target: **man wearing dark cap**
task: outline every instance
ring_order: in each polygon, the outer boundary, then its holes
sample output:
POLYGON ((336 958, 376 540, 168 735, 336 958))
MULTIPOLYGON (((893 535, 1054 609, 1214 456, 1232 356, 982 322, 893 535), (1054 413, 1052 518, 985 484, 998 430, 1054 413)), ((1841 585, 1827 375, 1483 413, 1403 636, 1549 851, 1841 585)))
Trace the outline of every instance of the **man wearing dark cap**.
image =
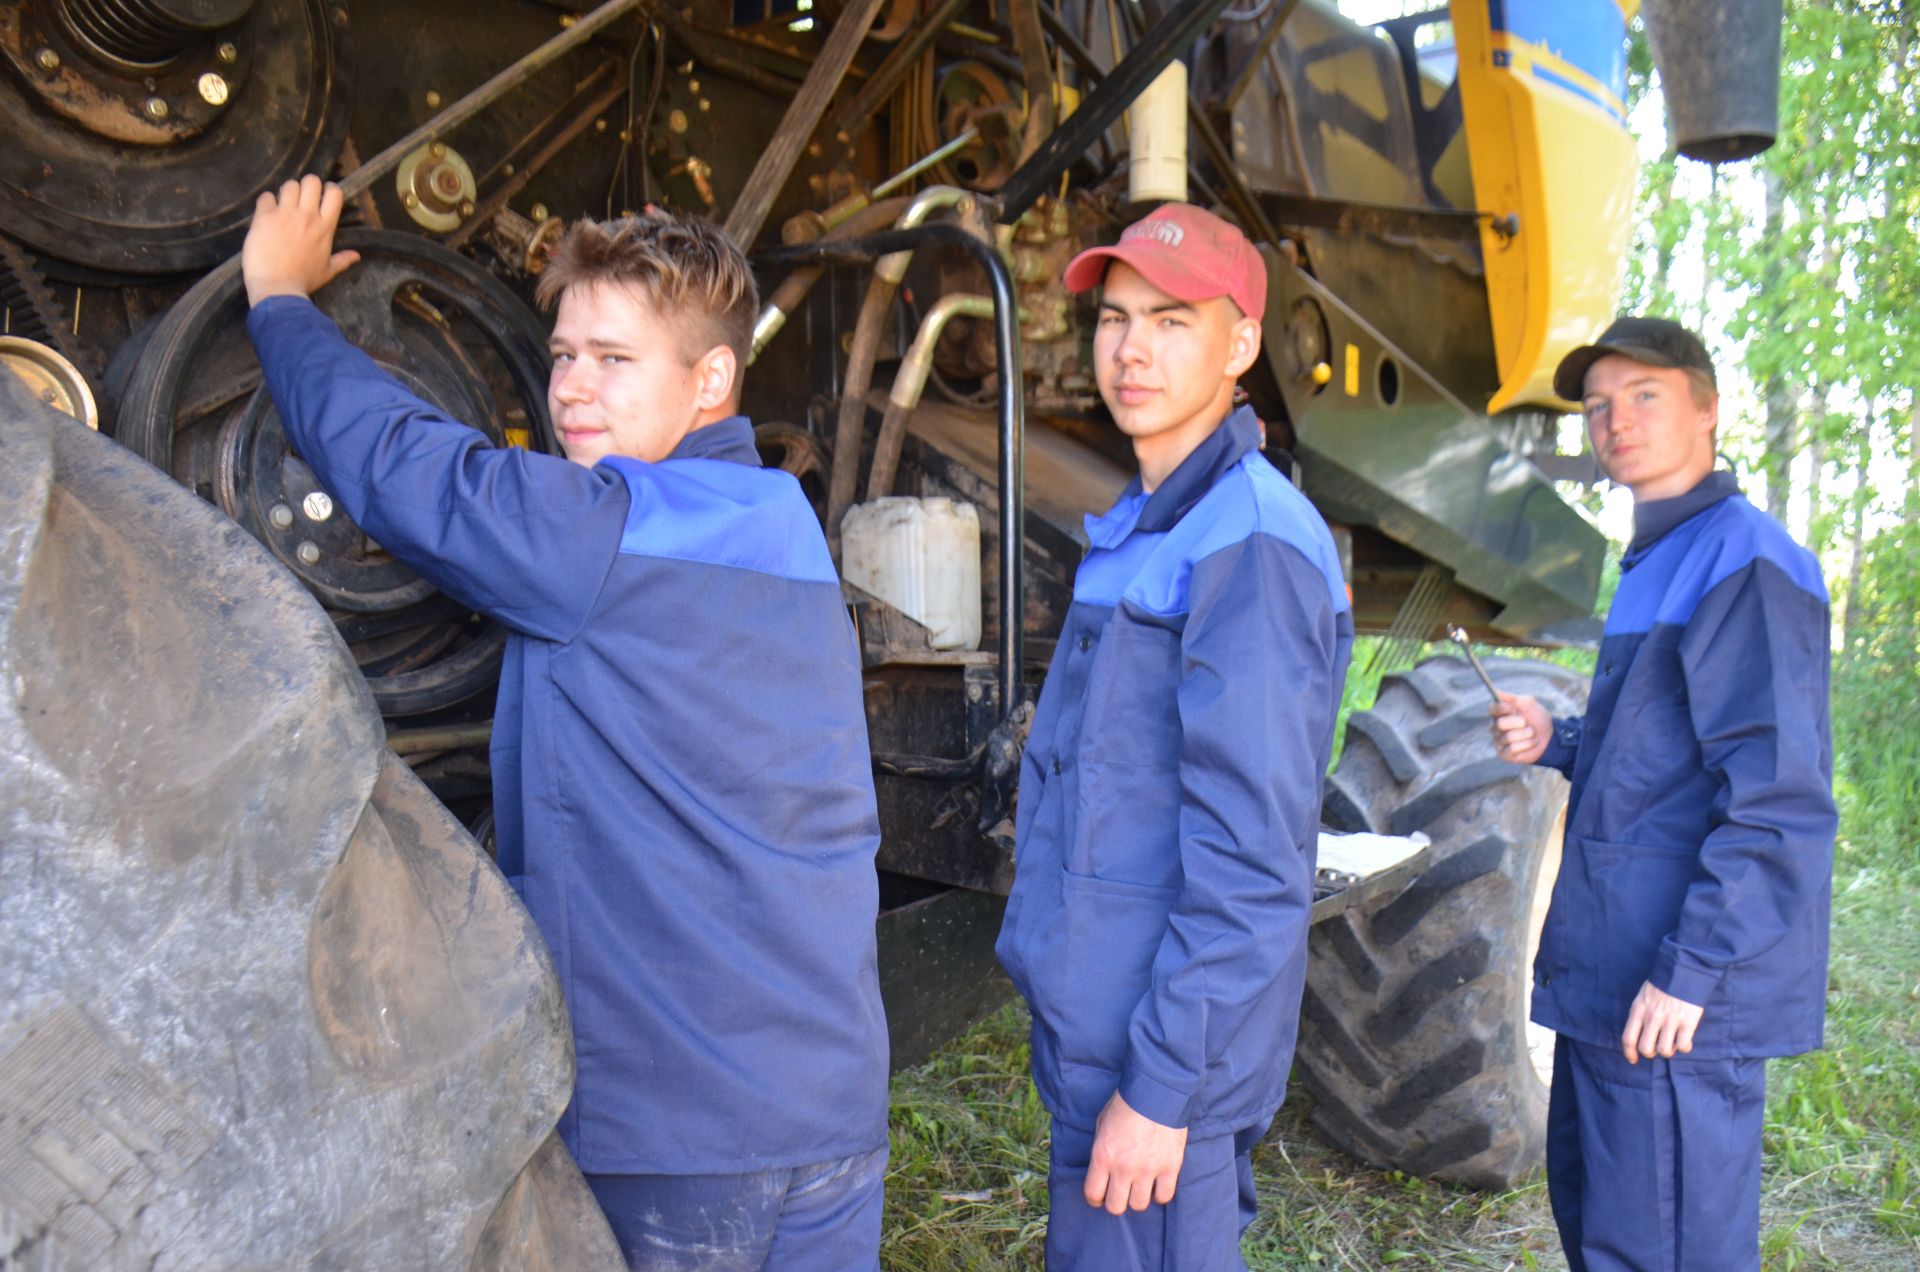
POLYGON ((1038 1093, 1053 1116, 1047 1263, 1053 1269, 1244 1269, 1238 1239, 1256 1209, 1249 1155, 1283 1098, 1302 995, 1321 792, 1353 632, 1349 605, 1333 540, 1314 508, 1259 452, 1260 421, 1234 402, 1235 381, 1258 357, 1267 278, 1264 263, 1240 231, 1201 209, 1168 204, 1126 230, 1117 245, 1082 252, 1064 276, 1070 290, 1102 289, 1094 347, 1100 393, 1138 458, 1140 474, 1106 515, 1088 519, 1086 553, 1024 755, 1018 811, 1018 869, 997 953, 1033 1009, 1032 1062, 1038 1093))
POLYGON ((1559 364, 1555 391, 1580 403, 1601 469, 1635 494, 1635 530, 1609 614, 1585 717, 1551 720, 1535 699, 1505 695, 1492 714, 1502 757, 1557 768, 1571 780, 1563 856, 1538 953, 1532 1019, 1557 1032, 1547 1142, 1549 1197, 1572 1270, 1759 1269, 1759 1190, 1765 1059, 1822 1045, 1835 808, 1830 788, 1828 600, 1817 560, 1741 496, 1730 474, 1713 470, 1718 401, 1712 362, 1696 335, 1663 319, 1624 318, 1559 364))

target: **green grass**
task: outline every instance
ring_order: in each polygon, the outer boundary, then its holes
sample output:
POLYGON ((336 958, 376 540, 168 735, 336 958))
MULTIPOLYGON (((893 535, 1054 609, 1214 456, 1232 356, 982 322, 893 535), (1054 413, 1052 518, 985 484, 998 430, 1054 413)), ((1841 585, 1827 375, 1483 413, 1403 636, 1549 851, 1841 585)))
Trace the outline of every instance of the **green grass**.
MULTIPOLYGON (((1763 1257, 1768 1272, 1920 1268, 1920 846, 1920 720, 1913 715, 1914 684, 1864 683, 1844 666, 1835 679, 1836 785, 1843 817, 1836 862, 1826 1050, 1770 1064, 1763 1190, 1763 1257)), ((1047 1117, 1027 1080, 1026 1015, 1016 1003, 893 1084, 893 1156, 889 1179, 883 1267, 916 1270, 1041 1268, 1044 1242, 1047 1117)), ((1507 1192, 1484 1193, 1364 1167, 1318 1141, 1307 1125, 1311 1099, 1297 1085, 1254 1158, 1262 1209, 1242 1248, 1252 1269, 1411 1268, 1565 1269, 1539 1179, 1507 1192)))

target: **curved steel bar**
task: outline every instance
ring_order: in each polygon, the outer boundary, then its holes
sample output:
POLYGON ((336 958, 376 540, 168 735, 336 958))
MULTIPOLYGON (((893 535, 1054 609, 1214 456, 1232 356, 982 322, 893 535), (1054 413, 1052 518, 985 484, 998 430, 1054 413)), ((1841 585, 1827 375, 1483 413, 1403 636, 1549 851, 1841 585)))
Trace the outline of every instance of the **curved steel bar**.
POLYGON ((808 265, 860 264, 895 253, 931 246, 954 246, 968 250, 986 271, 993 299, 998 385, 999 451, 999 577, 1001 610, 999 686, 1003 721, 1017 708, 1023 696, 1024 405, 1016 295, 1008 267, 993 247, 954 222, 942 221, 854 238, 766 248, 751 258, 757 269, 777 269, 808 265))

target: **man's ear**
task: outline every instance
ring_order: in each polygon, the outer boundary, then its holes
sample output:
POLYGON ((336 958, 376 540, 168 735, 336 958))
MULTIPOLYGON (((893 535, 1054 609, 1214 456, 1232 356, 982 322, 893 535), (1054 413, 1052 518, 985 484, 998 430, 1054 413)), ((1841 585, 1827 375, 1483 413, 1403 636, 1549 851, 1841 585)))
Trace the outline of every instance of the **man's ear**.
POLYGON ((1700 408, 1700 431, 1704 433, 1704 444, 1711 454, 1717 451, 1717 440, 1720 398, 1717 392, 1706 406, 1700 408))
POLYGON ((694 367, 696 386, 694 405, 702 411, 720 408, 728 405, 734 400, 739 372, 738 358, 732 348, 724 344, 715 346, 697 359, 694 367))
POLYGON ((1251 369, 1258 357, 1262 336, 1262 324, 1258 319, 1243 317, 1234 322, 1226 370, 1228 378, 1236 379, 1251 369))

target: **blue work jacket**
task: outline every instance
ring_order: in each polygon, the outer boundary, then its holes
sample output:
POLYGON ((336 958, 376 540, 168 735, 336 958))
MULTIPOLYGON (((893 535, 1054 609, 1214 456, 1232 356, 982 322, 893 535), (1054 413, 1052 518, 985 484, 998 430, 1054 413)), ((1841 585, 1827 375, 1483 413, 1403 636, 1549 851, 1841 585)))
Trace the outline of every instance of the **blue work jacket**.
POLYGON ((1116 1089, 1137 1113, 1200 1138, 1244 1129, 1270 1118, 1283 1099, 1303 990, 1322 786, 1352 639, 1351 609, 1332 537, 1312 504, 1258 453, 1259 421, 1237 409, 1149 496, 1135 480, 1108 514, 1086 520, 1089 543, 1025 749, 1018 801, 1016 878, 996 952, 1032 1009, 1032 1063, 1039 1096, 1058 1120, 1087 1131, 1116 1089))
POLYGON ((444 591, 509 628, 491 744, 499 859, 549 944, 572 1019, 578 1062, 576 1090, 560 1131, 583 1169, 596 1173, 740 1173, 842 1158, 886 1143, 887 1045, 875 950, 878 825, 854 635, 823 535, 795 479, 760 467, 749 422, 738 416, 693 431, 663 463, 609 457, 590 470, 558 457, 499 447, 403 389, 306 300, 284 297, 253 308, 247 324, 288 437, 341 507, 374 538, 444 591))
POLYGON ((1586 715, 1556 721, 1548 749, 1538 762, 1560 769, 1572 780, 1563 857, 1535 963, 1534 1021, 1594 1045, 1618 1046, 1633 999, 1644 982, 1704 1009, 1691 1054, 1702 1059, 1796 1054, 1820 1046, 1824 1022, 1832 858, 1837 819, 1831 788, 1828 598, 1816 559, 1741 495, 1730 473, 1713 473, 1684 496, 1642 504, 1605 629, 1586 715))

